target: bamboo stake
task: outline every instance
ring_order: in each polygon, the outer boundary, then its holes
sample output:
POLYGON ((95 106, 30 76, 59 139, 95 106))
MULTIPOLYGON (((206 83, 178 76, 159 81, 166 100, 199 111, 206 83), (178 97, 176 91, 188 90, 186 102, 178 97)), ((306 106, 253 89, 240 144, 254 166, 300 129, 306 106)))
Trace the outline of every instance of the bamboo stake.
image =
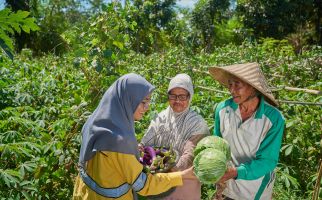
POLYGON ((283 86, 284 87, 270 88, 272 91, 277 91, 285 89, 285 90, 294 91, 299 91, 308 93, 317 95, 321 95, 322 94, 321 91, 317 90, 308 89, 302 88, 297 88, 293 87, 283 86))
POLYGON ((209 76, 209 72, 207 71, 203 71, 196 69, 193 68, 192 71, 200 73, 208 74, 209 76))
MULTIPOLYGON (((322 92, 318 90, 315 90, 303 88, 299 88, 286 86, 282 86, 281 88, 277 87, 279 88, 271 88, 271 90, 276 91, 284 89, 286 90, 293 91, 297 91, 304 92, 317 95, 321 95, 322 92)), ((193 69, 191 70, 198 73, 202 73, 205 74, 210 75, 208 71, 202 71, 197 69, 193 69)), ((279 77, 284 77, 280 75, 275 75, 275 74, 272 76, 279 77)))
MULTIPOLYGON (((195 85, 195 86, 193 87, 198 88, 210 91, 215 92, 227 94, 231 94, 230 93, 222 90, 219 90, 207 87, 195 85)), ((171 78, 167 77, 165 77, 169 80, 171 80, 171 78)))
POLYGON ((320 159, 319 163, 318 176, 316 182, 314 191, 312 200, 318 200, 319 198, 319 194, 320 186, 322 175, 322 160, 320 159))
MULTIPOLYGON (((278 100, 279 103, 295 104, 306 105, 311 105, 322 106, 322 103, 308 102, 293 101, 285 100, 278 100)), ((218 90, 211 88, 200 86, 195 86, 195 87, 210 91, 214 92, 218 92, 226 94, 230 94, 229 92, 218 90)))
MULTIPOLYGON (((308 102, 293 101, 285 100, 278 100, 279 103, 293 104, 306 105, 311 105, 322 106, 322 103, 308 102)), ((227 94, 231 94, 228 92, 224 91, 215 89, 202 86, 195 85, 195 88, 198 88, 214 92, 222 93, 227 94)), ((166 78, 170 80, 172 78, 167 77, 166 78)))
POLYGON ((300 91, 313 94, 320 95, 321 93, 321 91, 317 90, 306 89, 300 88, 291 87, 285 86, 284 89, 292 91, 300 91))
POLYGON ((279 100, 277 101, 281 103, 294 104, 307 105, 311 105, 322 106, 322 103, 307 102, 294 101, 284 100, 279 100))
POLYGON ((224 91, 215 89, 202 86, 196 86, 194 87, 199 88, 211 91, 216 92, 227 94, 231 94, 228 92, 224 91))

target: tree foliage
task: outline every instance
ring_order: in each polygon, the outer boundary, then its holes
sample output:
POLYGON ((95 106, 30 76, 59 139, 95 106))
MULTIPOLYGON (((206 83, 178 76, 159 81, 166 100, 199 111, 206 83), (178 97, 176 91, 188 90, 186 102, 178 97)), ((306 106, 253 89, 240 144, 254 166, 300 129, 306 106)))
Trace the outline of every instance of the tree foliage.
POLYGON ((170 30, 169 23, 175 19, 176 12, 175 14, 174 8, 175 0, 164 0, 166 1, 158 0, 152 0, 146 1, 138 0, 134 0, 133 3, 134 9, 131 9, 131 18, 136 21, 137 24, 136 31, 133 36, 132 44, 135 51, 145 53, 150 53, 154 51, 159 51, 163 49, 166 45, 167 41, 163 34, 170 30))
POLYGON ((195 7, 192 13, 192 21, 191 19, 192 24, 196 27, 196 29, 200 31, 202 36, 203 45, 206 49, 207 50, 211 50, 214 45, 214 41, 218 38, 215 38, 215 24, 219 24, 223 23, 229 6, 230 5, 228 0, 201 0, 197 2, 195 7))
POLYGON ((244 0, 238 1, 237 8, 237 13, 243 20, 245 26, 254 30, 254 33, 257 38, 262 37, 272 37, 278 39, 282 39, 291 33, 308 31, 311 29, 313 33, 309 36, 311 41, 314 41, 321 44, 321 35, 322 31, 319 27, 321 26, 322 10, 322 2, 319 0, 310 0, 306 1, 298 0, 291 1, 285 0, 270 0, 266 1, 262 0, 244 0))
POLYGON ((30 33, 30 31, 34 31, 39 30, 39 27, 34 23, 35 19, 30 17, 29 16, 29 12, 25 11, 21 11, 13 12, 12 13, 10 9, 5 9, 0 11, 0 46, 5 53, 12 59, 13 58, 13 54, 12 53, 14 49, 13 42, 11 38, 10 39, 10 35, 13 35, 16 31, 19 35, 22 32, 30 33))

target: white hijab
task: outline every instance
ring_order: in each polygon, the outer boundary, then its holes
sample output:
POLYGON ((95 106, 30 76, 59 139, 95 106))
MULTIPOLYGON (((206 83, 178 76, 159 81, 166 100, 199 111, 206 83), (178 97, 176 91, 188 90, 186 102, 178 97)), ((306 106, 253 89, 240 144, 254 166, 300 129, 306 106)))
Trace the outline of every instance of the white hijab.
POLYGON ((179 113, 174 112, 170 106, 169 106, 164 110, 151 122, 149 127, 147 131, 141 141, 142 144, 152 146, 160 146, 169 148, 172 147, 178 150, 181 157, 185 143, 193 136, 201 134, 209 134, 209 130, 207 124, 203 118, 198 114, 194 111, 190 109, 190 104, 194 93, 192 81, 189 75, 185 74, 179 74, 171 80, 168 88, 168 92, 177 87, 182 88, 188 91, 190 95, 189 106, 183 111, 179 113))

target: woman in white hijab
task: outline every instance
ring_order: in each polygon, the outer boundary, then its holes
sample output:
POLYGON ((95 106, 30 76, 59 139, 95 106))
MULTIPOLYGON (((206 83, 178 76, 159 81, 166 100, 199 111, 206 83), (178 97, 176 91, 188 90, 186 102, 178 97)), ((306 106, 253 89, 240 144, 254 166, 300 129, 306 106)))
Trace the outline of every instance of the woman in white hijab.
MULTIPOLYGON (((174 171, 187 169, 192 166, 193 156, 193 150, 198 141, 207 135, 209 135, 209 130, 207 124, 203 118, 194 111, 190 109, 190 106, 194 92, 191 78, 186 74, 177 74, 170 82, 168 89, 168 96, 169 104, 168 108, 162 111, 151 123, 147 131, 141 140, 141 144, 145 146, 160 146, 168 148, 172 147, 178 151, 180 157, 176 165, 172 170, 174 171)), ((201 183, 196 180, 185 180, 183 185, 176 188, 174 192, 161 199, 172 200, 176 200, 180 199, 187 200, 197 200, 201 198, 201 183)))

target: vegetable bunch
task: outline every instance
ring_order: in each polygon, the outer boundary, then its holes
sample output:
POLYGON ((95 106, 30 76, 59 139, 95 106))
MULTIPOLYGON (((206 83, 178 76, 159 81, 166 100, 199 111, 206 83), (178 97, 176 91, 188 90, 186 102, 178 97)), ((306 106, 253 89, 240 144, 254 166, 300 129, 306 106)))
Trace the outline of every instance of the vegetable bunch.
POLYGON ((167 172, 173 167, 175 166, 177 156, 176 151, 171 148, 169 149, 162 147, 156 147, 146 146, 140 149, 140 163, 144 166, 144 170, 150 173, 167 172))

